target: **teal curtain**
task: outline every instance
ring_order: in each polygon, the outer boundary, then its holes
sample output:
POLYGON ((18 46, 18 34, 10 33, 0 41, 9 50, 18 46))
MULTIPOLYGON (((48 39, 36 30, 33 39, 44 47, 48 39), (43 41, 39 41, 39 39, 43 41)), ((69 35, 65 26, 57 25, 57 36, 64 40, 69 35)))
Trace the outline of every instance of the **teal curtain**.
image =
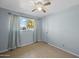
POLYGON ((8 44, 8 48, 9 50, 14 49, 18 47, 20 47, 21 43, 20 36, 20 32, 19 21, 19 17, 15 15, 10 15, 9 26, 9 31, 8 44))

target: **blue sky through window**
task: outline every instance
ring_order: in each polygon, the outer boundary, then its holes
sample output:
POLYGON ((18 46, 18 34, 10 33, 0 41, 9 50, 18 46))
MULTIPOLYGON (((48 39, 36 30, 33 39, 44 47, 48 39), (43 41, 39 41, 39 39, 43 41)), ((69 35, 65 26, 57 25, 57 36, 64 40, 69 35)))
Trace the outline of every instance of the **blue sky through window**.
POLYGON ((20 27, 25 27, 27 22, 27 18, 21 17, 20 18, 20 27))

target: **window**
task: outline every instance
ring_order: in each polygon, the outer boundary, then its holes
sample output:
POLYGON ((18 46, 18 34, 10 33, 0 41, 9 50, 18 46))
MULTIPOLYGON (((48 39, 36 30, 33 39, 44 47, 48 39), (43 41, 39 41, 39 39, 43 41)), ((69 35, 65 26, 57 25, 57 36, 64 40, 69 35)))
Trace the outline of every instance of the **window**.
POLYGON ((28 19, 27 25, 27 29, 33 30, 35 27, 35 20, 31 19, 29 21, 28 19))
POLYGON ((20 17, 20 30, 34 30, 35 28, 35 20, 33 19, 28 18, 20 17))

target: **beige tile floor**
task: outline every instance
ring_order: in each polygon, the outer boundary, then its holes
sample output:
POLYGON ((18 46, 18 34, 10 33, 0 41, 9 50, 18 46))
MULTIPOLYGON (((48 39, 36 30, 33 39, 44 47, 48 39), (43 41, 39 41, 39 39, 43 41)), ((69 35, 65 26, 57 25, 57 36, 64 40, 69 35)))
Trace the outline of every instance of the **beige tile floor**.
POLYGON ((10 51, 0 54, 0 55, 4 55, 7 57, 9 57, 7 56, 6 55, 10 55, 9 56, 10 57, 14 57, 17 58, 15 57, 20 58, 77 58, 77 57, 73 55, 63 51, 54 47, 47 44, 43 42, 37 42, 39 43, 35 43, 24 47, 18 48, 12 51, 10 51))

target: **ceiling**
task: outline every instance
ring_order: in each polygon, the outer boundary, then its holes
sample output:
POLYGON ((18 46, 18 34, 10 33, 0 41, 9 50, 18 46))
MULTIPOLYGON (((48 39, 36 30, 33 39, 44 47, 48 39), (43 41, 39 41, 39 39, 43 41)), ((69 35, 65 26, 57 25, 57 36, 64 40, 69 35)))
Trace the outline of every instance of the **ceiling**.
POLYGON ((37 17, 42 17, 52 13, 56 13, 69 8, 76 5, 79 5, 79 0, 51 0, 52 4, 48 7, 48 9, 47 13, 39 12, 38 11, 32 12, 33 6, 31 1, 36 1, 34 0, 0 0, 0 7, 4 8, 18 12, 24 13, 30 15, 37 17))

